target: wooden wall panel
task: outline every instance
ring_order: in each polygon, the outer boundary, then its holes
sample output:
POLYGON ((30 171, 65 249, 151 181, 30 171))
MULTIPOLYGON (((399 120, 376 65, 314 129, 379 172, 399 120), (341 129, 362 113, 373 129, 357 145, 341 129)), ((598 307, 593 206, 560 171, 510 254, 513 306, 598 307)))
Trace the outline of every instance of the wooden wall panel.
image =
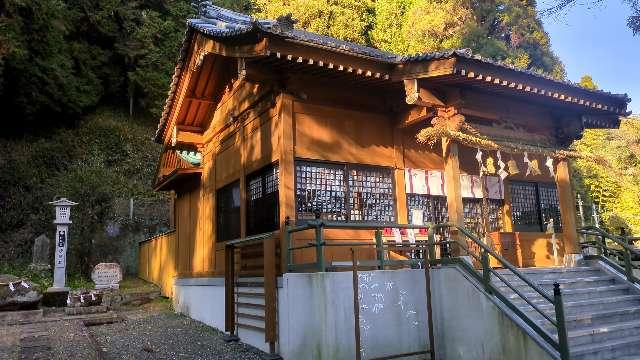
POLYGON ((444 162, 442 156, 441 145, 439 141, 432 147, 427 144, 421 144, 417 142, 416 137, 419 130, 428 124, 425 122, 418 126, 408 128, 403 130, 403 150, 405 167, 408 168, 440 170, 444 169, 444 162))
POLYGON ((265 112, 260 116, 247 124, 244 128, 245 140, 244 144, 245 158, 245 172, 250 173, 260 168, 277 160, 278 158, 280 142, 279 129, 279 121, 269 112, 265 112))
MULTIPOLYGON (((517 234, 520 244, 520 249, 523 263, 523 267, 545 267, 554 266, 553 251, 551 240, 551 235, 545 233, 529 232, 518 232, 517 234)), ((559 246, 558 255, 560 264, 562 265, 564 253, 563 238, 562 234, 556 234, 557 242, 559 246)))
POLYGON ((228 139, 224 141, 219 152, 217 153, 215 162, 216 170, 216 188, 218 189, 229 183, 239 179, 242 172, 240 135, 239 134, 235 134, 228 139))
POLYGON ((295 156, 299 158, 318 159, 343 162, 387 166, 394 166, 393 128, 390 118, 378 114, 347 110, 294 101, 295 141, 295 156))

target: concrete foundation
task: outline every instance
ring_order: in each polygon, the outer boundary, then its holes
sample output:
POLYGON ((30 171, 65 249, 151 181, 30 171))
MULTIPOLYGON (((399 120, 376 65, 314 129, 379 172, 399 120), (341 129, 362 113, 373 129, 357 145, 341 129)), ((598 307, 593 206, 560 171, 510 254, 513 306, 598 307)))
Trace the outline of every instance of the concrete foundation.
MULTIPOLYGON (((549 349, 529 335, 524 326, 501 309, 501 305, 455 266, 432 269, 432 284, 436 356, 441 359, 553 359, 549 349)), ((354 315, 351 271, 325 273, 291 273, 278 280, 278 352, 284 359, 353 359, 355 355, 354 315)), ((359 273, 359 297, 361 344, 360 350, 364 359, 427 350, 429 346, 424 270, 400 270, 368 271, 359 273)), ((224 330, 224 280, 220 278, 197 278, 175 280, 173 305, 176 311, 219 329, 224 330)), ((262 332, 240 328, 238 333, 241 340, 267 352, 268 348, 262 332)))

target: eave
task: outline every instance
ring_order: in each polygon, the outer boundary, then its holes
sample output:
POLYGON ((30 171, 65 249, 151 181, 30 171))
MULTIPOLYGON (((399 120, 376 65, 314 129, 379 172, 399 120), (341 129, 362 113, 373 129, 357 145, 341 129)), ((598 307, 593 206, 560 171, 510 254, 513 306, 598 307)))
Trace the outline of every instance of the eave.
POLYGON ((158 180, 154 187, 154 191, 165 191, 176 190, 186 183, 190 181, 196 180, 200 180, 202 172, 202 167, 193 167, 195 168, 181 169, 175 169, 171 172, 158 180))

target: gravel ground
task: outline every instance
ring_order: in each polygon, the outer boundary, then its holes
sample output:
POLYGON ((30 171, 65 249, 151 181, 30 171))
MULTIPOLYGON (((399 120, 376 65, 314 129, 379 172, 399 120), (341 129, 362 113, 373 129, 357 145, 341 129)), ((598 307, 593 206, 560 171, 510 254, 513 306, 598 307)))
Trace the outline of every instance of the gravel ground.
POLYGON ((121 313, 125 318, 125 322, 88 327, 87 328, 97 347, 99 359, 261 359, 264 353, 257 349, 243 343, 227 343, 222 340, 223 333, 194 320, 174 313, 166 309, 144 309, 121 313))
POLYGON ((81 318, 48 317, 38 322, 21 325, 0 325, 0 360, 88 360, 127 359, 262 359, 264 352, 243 343, 227 343, 222 340, 223 333, 199 322, 172 312, 166 300, 160 300, 135 308, 117 310, 118 315, 126 320, 122 322, 92 326, 85 326, 81 318))

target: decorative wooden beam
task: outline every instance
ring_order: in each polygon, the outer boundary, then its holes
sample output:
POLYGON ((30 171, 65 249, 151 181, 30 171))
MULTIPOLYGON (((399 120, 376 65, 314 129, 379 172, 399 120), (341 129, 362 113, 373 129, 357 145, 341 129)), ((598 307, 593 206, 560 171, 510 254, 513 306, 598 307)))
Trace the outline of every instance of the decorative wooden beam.
POLYGON ((199 147, 203 146, 203 132, 201 128, 189 126, 177 125, 179 126, 174 126, 173 130, 171 143, 173 147, 180 145, 189 145, 199 147))
POLYGON ((435 115, 435 111, 429 108, 422 106, 413 106, 410 110, 400 116, 396 126, 399 128, 405 128, 426 120, 435 115))

